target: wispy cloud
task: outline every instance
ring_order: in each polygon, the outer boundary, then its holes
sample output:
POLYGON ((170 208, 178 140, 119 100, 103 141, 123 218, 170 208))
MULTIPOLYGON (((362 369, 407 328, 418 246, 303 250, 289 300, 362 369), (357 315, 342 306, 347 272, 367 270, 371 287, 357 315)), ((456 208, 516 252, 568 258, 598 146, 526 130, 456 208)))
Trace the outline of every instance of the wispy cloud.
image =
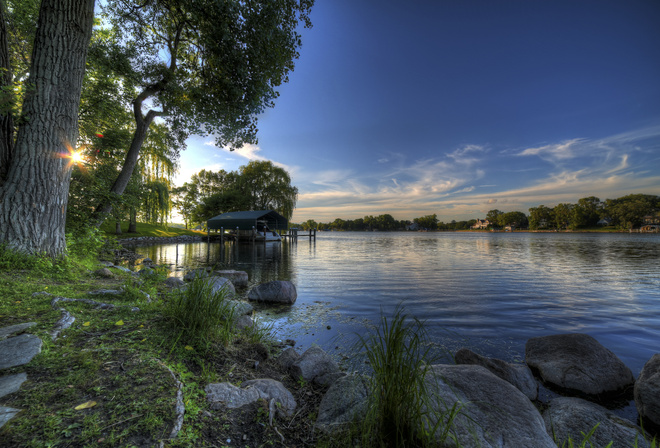
POLYGON ((540 157, 545 160, 556 161, 575 158, 576 154, 575 148, 586 141, 578 138, 555 144, 551 144, 543 146, 528 148, 518 153, 519 156, 530 156, 535 155, 540 157))

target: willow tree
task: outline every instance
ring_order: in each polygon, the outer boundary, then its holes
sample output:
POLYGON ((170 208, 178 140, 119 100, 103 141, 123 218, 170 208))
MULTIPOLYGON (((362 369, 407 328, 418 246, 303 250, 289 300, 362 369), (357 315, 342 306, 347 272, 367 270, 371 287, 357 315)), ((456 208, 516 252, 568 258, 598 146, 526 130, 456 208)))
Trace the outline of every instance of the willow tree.
POLYGON ((0 1, 0 66, 3 98, 0 113, 0 215, 0 243, 22 252, 33 253, 45 253, 55 256, 62 254, 66 248, 64 231, 71 166, 70 155, 77 141, 78 129, 78 111, 87 50, 91 36, 94 14, 94 0, 42 0, 29 65, 27 85, 20 116, 13 120, 15 96, 7 33, 8 12, 4 1, 0 1))
MULTIPOLYGON (((301 37, 297 31, 300 25, 311 26, 309 16, 314 0, 225 0, 108 0, 104 10, 105 18, 118 34, 118 44, 125 49, 124 58, 128 62, 125 74, 128 81, 137 87, 132 105, 135 122, 135 132, 121 171, 112 188, 112 194, 122 194, 132 174, 151 125, 158 116, 176 133, 182 145, 186 137, 192 134, 214 136, 218 146, 236 149, 247 143, 257 143, 257 115, 274 105, 278 86, 287 81, 301 45, 301 37)), ((111 203, 104 201, 96 208, 97 222, 101 223, 111 208, 111 203)))

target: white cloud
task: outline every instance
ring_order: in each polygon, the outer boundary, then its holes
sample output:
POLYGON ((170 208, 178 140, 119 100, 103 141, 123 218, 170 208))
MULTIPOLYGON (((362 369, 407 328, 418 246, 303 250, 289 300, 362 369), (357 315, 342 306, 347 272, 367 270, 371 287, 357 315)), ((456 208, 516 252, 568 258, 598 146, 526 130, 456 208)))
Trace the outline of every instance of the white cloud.
POLYGON ((549 160, 554 161, 570 159, 575 157, 575 147, 585 142, 587 140, 578 138, 559 143, 526 149, 518 153, 518 155, 523 156, 535 155, 540 157, 545 160, 549 160))

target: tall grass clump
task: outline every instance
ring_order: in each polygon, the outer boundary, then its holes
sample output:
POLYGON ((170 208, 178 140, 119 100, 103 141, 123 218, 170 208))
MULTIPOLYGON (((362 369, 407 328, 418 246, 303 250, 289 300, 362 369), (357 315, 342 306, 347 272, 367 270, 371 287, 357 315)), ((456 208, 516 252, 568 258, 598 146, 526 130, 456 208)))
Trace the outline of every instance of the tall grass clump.
POLYGON ((187 288, 178 290, 173 293, 165 308, 165 313, 179 331, 180 339, 188 345, 204 346, 216 341, 221 341, 226 344, 232 339, 235 320, 234 309, 227 300, 227 293, 225 289, 214 291, 213 285, 198 276, 189 284, 187 288))
POLYGON ((372 389, 370 407, 362 429, 363 445, 383 447, 421 447, 438 445, 435 436, 438 423, 444 420, 430 410, 428 390, 424 380, 435 358, 431 351, 426 332, 422 322, 405 314, 403 308, 398 306, 392 318, 381 316, 380 326, 376 328, 372 334, 366 337, 360 336, 359 344, 365 352, 373 373, 371 384, 372 389))

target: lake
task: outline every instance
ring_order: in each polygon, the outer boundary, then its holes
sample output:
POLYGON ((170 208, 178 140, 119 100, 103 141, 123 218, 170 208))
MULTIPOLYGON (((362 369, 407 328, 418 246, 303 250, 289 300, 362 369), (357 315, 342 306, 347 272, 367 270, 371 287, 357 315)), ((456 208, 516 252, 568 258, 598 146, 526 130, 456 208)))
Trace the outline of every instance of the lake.
POLYGON ((464 345, 483 355, 514 361, 524 360, 524 344, 531 337, 560 333, 578 332, 590 334, 620 357, 637 375, 646 361, 660 349, 660 234, 413 232, 319 232, 316 242, 301 237, 297 243, 237 244, 203 243, 139 246, 135 251, 159 264, 171 264, 172 275, 183 276, 187 270, 204 265, 247 271, 252 285, 272 280, 290 280, 297 286, 298 300, 292 307, 262 308, 260 314, 263 322, 272 324, 277 338, 294 338, 302 349, 316 343, 336 353, 349 353, 357 335, 378 322, 381 314, 390 315, 400 303, 408 313, 424 321, 435 348, 453 352, 464 345))

